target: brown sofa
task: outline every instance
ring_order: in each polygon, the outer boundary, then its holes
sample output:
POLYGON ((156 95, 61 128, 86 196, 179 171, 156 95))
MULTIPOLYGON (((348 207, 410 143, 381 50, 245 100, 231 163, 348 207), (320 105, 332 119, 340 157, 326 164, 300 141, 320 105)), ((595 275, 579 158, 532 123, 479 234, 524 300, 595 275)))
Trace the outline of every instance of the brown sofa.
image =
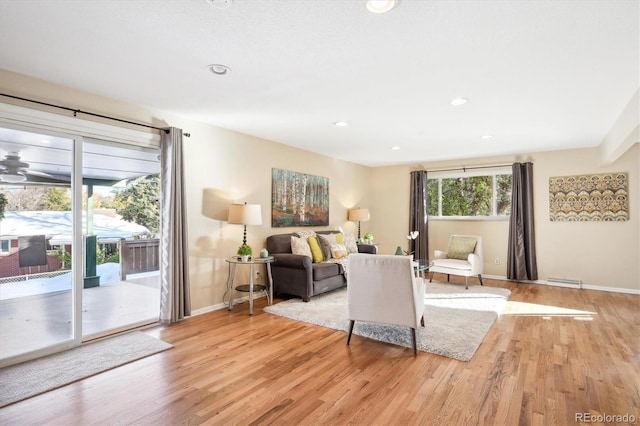
MULTIPOLYGON (((301 297, 303 301, 308 302, 310 297, 345 286, 347 282, 343 266, 339 263, 327 262, 313 263, 311 257, 293 254, 291 248, 291 237, 298 234, 292 233, 270 235, 267 239, 266 247, 270 255, 275 258, 275 262, 271 264, 274 294, 286 294, 301 297)), ((374 245, 358 245, 358 252, 374 254, 378 251, 374 245)), ((339 231, 316 231, 317 234, 327 234, 335 233, 339 231)))

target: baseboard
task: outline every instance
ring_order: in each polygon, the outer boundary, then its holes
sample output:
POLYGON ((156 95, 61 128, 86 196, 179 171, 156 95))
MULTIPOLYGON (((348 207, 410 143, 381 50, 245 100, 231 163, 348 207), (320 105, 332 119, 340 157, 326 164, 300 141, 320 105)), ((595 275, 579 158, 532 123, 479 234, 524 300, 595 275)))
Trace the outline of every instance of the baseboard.
MULTIPOLYGON (((227 309, 229 304, 224 302, 218 304, 212 305, 194 310, 191 312, 191 316, 195 316, 211 312, 222 309, 227 309)), ((234 304, 245 302, 249 302, 249 295, 243 297, 234 299, 234 304)), ((265 295, 254 294, 254 300, 261 298, 266 297, 265 295)))
POLYGON ((582 283, 580 288, 575 285, 559 283, 550 283, 545 280, 510 280, 505 276, 482 274, 483 278, 496 280, 509 281, 513 281, 525 284, 537 284, 558 287, 569 288, 578 290, 583 289, 628 294, 640 295, 640 288, 636 289, 622 288, 604 286, 582 283))
POLYGON ((523 281, 517 281, 516 282, 528 284, 537 284, 550 286, 557 287, 569 288, 577 290, 584 289, 590 290, 611 292, 618 293, 640 295, 640 289, 636 289, 622 288, 603 286, 587 284, 582 283, 580 288, 575 285, 559 283, 556 282, 550 283, 545 280, 523 281))

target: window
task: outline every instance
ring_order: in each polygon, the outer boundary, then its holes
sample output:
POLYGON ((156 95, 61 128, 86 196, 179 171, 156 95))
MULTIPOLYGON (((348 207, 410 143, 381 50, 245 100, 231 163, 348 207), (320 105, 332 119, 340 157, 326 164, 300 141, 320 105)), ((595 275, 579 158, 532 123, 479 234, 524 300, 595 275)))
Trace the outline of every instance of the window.
POLYGON ((11 248, 10 240, 2 239, 4 240, 0 240, 0 254, 5 254, 10 252, 10 246, 11 248))
POLYGON ((511 174, 502 173, 488 174, 469 176, 469 173, 454 176, 450 175, 429 179, 427 183, 428 197, 428 214, 432 217, 508 217, 511 209, 511 174))

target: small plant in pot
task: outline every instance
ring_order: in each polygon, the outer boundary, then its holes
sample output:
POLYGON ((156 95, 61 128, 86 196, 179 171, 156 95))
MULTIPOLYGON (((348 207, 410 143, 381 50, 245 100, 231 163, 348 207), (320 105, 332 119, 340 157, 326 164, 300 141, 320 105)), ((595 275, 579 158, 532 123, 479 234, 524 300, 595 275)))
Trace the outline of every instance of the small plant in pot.
POLYGON ((243 262, 247 262, 249 258, 252 254, 252 247, 246 244, 243 244, 238 248, 237 253, 243 262))

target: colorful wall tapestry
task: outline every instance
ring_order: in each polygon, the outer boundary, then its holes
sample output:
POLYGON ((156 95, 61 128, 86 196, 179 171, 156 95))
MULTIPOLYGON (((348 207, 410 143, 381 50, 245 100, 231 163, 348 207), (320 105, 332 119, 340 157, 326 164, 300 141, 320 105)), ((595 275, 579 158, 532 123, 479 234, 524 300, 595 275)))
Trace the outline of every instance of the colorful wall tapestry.
POLYGON ((278 169, 272 169, 272 227, 317 226, 329 226, 329 178, 278 169))
POLYGON ((628 204, 628 174, 624 172, 614 173, 556 177, 551 177, 549 181, 550 221, 627 221, 629 217, 628 204))

